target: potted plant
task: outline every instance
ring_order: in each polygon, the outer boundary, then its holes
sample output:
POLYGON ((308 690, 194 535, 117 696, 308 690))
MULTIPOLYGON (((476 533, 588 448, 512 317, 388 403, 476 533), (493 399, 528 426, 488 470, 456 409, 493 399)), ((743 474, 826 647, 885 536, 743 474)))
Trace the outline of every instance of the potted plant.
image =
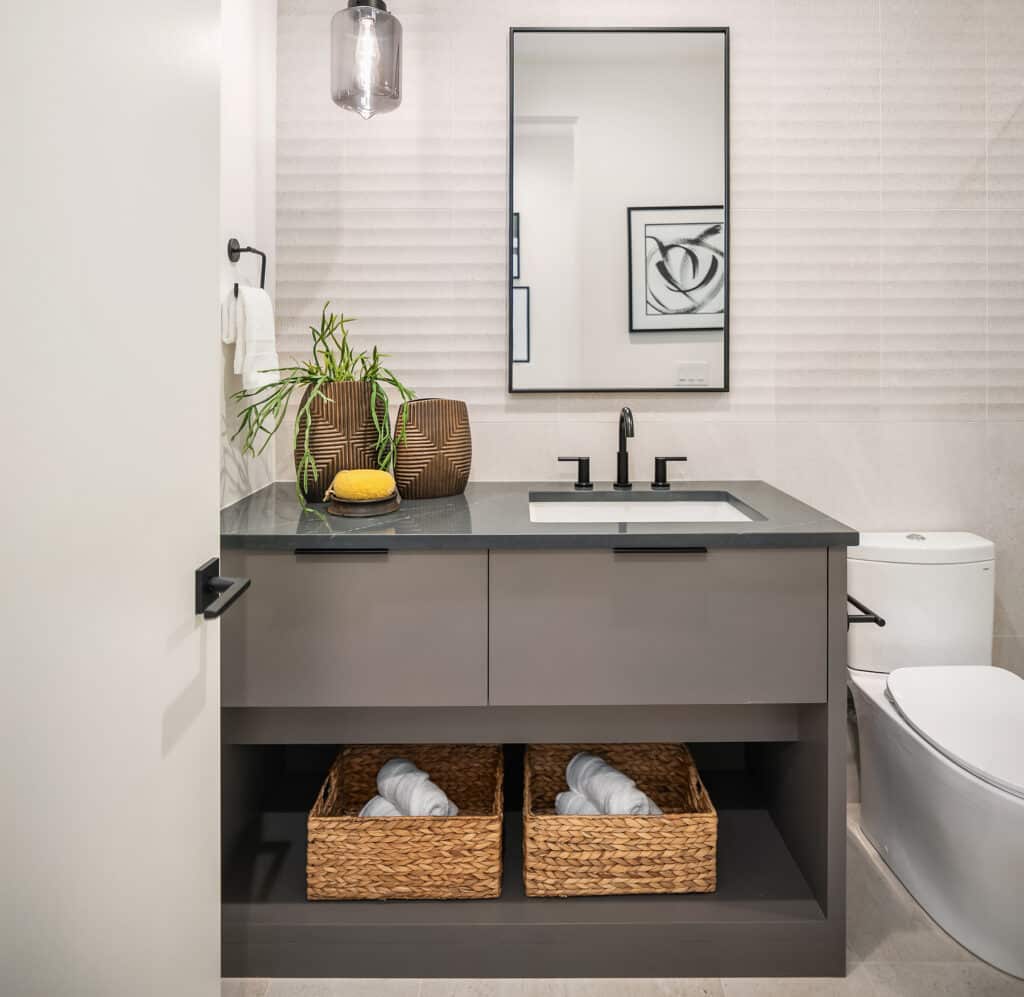
POLYGON ((320 501, 338 470, 358 468, 392 469, 396 442, 404 437, 404 417, 400 415, 396 433, 392 433, 386 385, 395 389, 404 402, 415 396, 382 361, 387 357, 378 350, 356 352, 349 344, 347 324, 355 320, 329 312, 329 301, 323 307, 319 328, 310 326, 313 343, 311 359, 270 371, 281 376, 268 385, 235 393, 232 398, 243 406, 239 416, 240 424, 233 438, 243 437, 242 451, 252 456, 262 453, 284 420, 291 397, 298 388, 302 390, 293 433, 297 494, 303 506, 309 501, 320 501))

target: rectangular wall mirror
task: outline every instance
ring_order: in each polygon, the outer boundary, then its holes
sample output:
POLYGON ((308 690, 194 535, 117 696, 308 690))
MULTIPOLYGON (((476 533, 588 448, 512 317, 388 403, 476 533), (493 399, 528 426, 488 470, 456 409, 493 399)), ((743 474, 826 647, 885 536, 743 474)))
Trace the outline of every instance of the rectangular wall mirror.
POLYGON ((596 391, 728 391, 728 28, 570 29, 513 28, 510 36, 508 282, 509 390, 513 392, 596 391))

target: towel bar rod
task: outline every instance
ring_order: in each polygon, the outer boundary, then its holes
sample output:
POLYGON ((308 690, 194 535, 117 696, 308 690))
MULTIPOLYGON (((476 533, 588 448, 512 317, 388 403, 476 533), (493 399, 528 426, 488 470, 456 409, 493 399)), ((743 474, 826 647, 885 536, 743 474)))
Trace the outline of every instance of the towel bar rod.
MULTIPOLYGON (((250 246, 242 247, 236 238, 230 238, 227 245, 227 254, 230 261, 234 263, 238 262, 242 253, 251 253, 257 255, 261 258, 260 279, 260 289, 265 288, 265 282, 267 259, 266 253, 250 246)), ((237 299, 238 293, 238 283, 236 282, 234 286, 234 295, 237 299)))

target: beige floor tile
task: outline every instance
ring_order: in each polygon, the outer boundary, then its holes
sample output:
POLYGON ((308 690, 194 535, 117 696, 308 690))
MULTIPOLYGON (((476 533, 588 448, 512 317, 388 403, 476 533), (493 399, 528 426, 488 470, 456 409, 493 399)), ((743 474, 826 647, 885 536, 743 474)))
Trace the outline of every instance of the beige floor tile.
POLYGON ((969 963, 935 964, 874 964, 863 967, 875 988, 869 992, 874 997, 1022 997, 1024 993, 1024 981, 1008 976, 981 962, 976 961, 969 963))
POLYGON ((419 997, 421 982, 415 979, 392 980, 364 979, 273 979, 266 997, 419 997))
POLYGON ((222 990, 221 997, 267 997, 270 981, 266 979, 223 979, 222 984, 222 990))
POLYGON ((848 836, 848 946, 853 962, 948 963, 973 960, 973 956, 936 925, 913 900, 870 845, 857 830, 851 830, 848 836))
POLYGON ((511 980, 471 981, 449 980, 424 981, 419 997, 722 997, 723 991, 718 980, 688 980, 574 979, 570 980, 511 980))
POLYGON ((723 979, 722 984, 725 997, 876 997, 876 982, 869 973, 870 967, 862 965, 851 965, 847 978, 793 978, 765 979, 761 978, 723 979))
POLYGON ((564 981, 530 980, 467 980, 449 979, 447 980, 426 980, 422 981, 419 997, 565 997, 566 991, 564 981))
POLYGON ((564 981, 567 987, 565 993, 566 997, 722 997, 724 992, 718 979, 670 979, 656 980, 604 979, 606 980, 578 980, 564 981))

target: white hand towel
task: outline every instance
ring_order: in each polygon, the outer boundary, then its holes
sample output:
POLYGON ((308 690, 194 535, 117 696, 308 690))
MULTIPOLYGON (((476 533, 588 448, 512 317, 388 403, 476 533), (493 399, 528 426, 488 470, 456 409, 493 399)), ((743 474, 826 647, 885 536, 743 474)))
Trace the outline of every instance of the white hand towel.
POLYGON ((623 773, 609 765, 602 759, 589 753, 581 752, 574 756, 567 765, 566 778, 570 789, 585 796, 604 814, 633 815, 658 815, 662 812, 649 797, 636 787, 635 782, 623 773))
POLYGON ((228 344, 235 343, 237 338, 237 327, 238 315, 237 300, 232 292, 221 304, 221 338, 223 343, 228 344))
POLYGON ((373 797, 367 802, 359 813, 359 817, 365 817, 369 818, 382 817, 401 816, 399 810, 391 803, 382 796, 377 795, 373 797))
POLYGON ((268 294, 263 289, 240 285, 236 301, 232 290, 231 297, 235 301, 234 312, 234 335, 235 349, 234 372, 241 375, 243 388, 250 391, 274 382, 275 375, 269 372, 280 366, 276 350, 273 308, 268 294))
POLYGON ((557 794, 555 802, 555 809, 557 814, 566 815, 596 815, 602 813, 587 797, 577 792, 571 790, 557 794))
POLYGON ((406 759, 394 758, 385 763, 378 772, 377 783, 379 793, 397 807, 402 814, 412 816, 431 816, 435 817, 454 816, 458 814, 458 808, 435 783, 430 780, 428 775, 406 759))

